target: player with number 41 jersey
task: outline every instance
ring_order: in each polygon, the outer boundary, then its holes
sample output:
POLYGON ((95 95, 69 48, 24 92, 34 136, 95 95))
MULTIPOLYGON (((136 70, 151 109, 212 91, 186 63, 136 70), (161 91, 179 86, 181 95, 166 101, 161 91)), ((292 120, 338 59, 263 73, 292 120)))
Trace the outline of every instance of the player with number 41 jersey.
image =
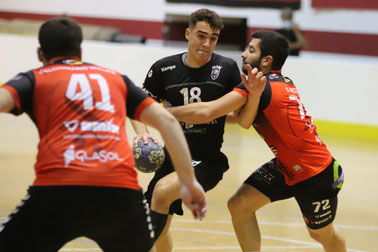
POLYGON ((149 98, 145 99, 144 94, 129 78, 112 70, 89 64, 84 63, 75 58, 56 58, 50 65, 17 75, 3 87, 9 90, 16 99, 16 107, 12 112, 16 114, 27 113, 37 125, 40 137, 39 150, 35 166, 36 174, 35 186, 61 185, 116 186, 131 188, 139 190, 132 152, 129 145, 124 144, 127 140, 125 128, 125 117, 138 118, 143 109, 155 100, 149 98), (37 107, 35 101, 39 101, 37 107))

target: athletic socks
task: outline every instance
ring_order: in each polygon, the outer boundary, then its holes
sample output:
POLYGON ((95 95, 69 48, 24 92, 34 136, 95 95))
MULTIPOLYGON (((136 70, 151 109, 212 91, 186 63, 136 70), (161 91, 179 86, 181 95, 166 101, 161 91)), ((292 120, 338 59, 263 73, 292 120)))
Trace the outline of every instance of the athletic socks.
POLYGON ((150 210, 150 214, 153 226, 154 226, 155 238, 156 241, 164 229, 167 221, 168 215, 169 214, 163 214, 150 210))

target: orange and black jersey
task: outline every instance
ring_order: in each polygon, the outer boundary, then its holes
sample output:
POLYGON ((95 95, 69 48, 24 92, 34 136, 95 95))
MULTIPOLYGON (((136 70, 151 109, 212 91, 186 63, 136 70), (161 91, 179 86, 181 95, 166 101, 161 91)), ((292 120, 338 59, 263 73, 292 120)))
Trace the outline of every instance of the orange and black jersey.
MULTIPOLYGON (((277 163, 285 177, 286 183, 292 185, 316 175, 325 169, 332 161, 332 157, 326 146, 319 138, 312 120, 301 101, 295 85, 290 79, 281 75, 281 71, 273 71, 266 74, 267 80, 265 89, 261 97, 257 115, 253 125, 256 130, 268 145, 277 158, 277 163)), ((238 85, 239 90, 246 90, 244 85, 238 85)))
POLYGON ((2 87, 10 91, 15 99, 16 106, 11 112, 17 115, 26 112, 31 118, 38 128, 40 140, 38 147, 38 154, 35 166, 36 178, 33 185, 79 185, 125 187, 136 189, 140 189, 137 180, 137 174, 134 168, 134 158, 128 142, 125 127, 126 115, 137 120, 142 111, 151 103, 156 101, 150 98, 127 77, 109 69, 90 64, 83 63, 74 58, 62 58, 57 60, 50 65, 19 74, 2 87))
MULTIPOLYGON (((229 92, 241 82, 240 72, 235 61, 229 58, 214 53, 209 61, 201 67, 197 68, 191 68, 186 63, 186 52, 161 59, 152 65, 144 81, 144 90, 151 96, 159 101, 164 103, 168 102, 173 106, 178 106, 201 101, 205 102, 215 100, 229 92)), ((190 149, 192 153, 203 152, 219 152, 223 143, 223 139, 225 120, 224 116, 204 124, 195 124, 181 123, 183 129, 190 149)))

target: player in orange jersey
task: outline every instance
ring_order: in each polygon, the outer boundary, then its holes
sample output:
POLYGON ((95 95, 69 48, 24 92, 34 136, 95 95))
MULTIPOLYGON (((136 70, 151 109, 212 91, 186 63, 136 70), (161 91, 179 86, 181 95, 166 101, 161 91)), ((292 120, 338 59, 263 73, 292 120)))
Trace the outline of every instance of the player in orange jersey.
POLYGON ((243 63, 243 72, 249 75, 242 75, 244 85, 240 85, 231 92, 212 102, 193 103, 186 106, 167 108, 180 121, 191 123, 198 123, 210 121, 220 114, 226 114, 230 112, 230 105, 239 103, 243 95, 248 97, 248 102, 239 110, 230 114, 229 119, 239 122, 243 127, 248 128, 252 125, 262 137, 274 154, 275 158, 263 165, 250 175, 228 202, 234 228, 240 245, 243 251, 261 251, 261 237, 255 212, 259 209, 271 202, 294 197, 298 202, 310 235, 324 247, 325 251, 340 252, 346 251, 345 239, 333 225, 337 207, 337 195, 342 186, 344 179, 343 169, 333 157, 316 132, 316 128, 301 101, 295 85, 290 79, 282 75, 281 69, 288 55, 288 41, 281 35, 275 32, 267 31, 259 31, 254 33, 247 49, 242 53, 243 63))
POLYGON ((9 112, 18 115, 24 112, 28 114, 38 128, 40 139, 37 159, 35 166, 36 178, 26 197, 0 228, 0 251, 36 251, 40 252, 57 251, 66 243, 80 236, 85 236, 95 241, 105 251, 113 252, 122 251, 145 252, 153 250, 154 231, 141 188, 138 183, 133 154, 128 143, 125 127, 126 116, 150 125, 159 130, 170 153, 180 181, 183 201, 196 218, 203 218, 206 213, 206 203, 203 189, 195 179, 188 147, 180 126, 176 119, 139 88, 126 76, 109 69, 81 62, 82 29, 76 22, 68 18, 51 18, 40 27, 38 55, 43 67, 19 74, 0 88, 0 112, 9 112))

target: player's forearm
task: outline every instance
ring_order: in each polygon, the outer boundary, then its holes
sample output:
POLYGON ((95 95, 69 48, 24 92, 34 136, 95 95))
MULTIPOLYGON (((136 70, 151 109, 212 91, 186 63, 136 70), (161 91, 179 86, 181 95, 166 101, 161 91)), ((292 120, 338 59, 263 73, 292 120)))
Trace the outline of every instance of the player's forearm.
POLYGON ((231 124, 238 124, 238 122, 235 117, 235 113, 239 112, 238 111, 234 111, 228 114, 227 115, 226 119, 226 123, 231 124))
POLYGON ((244 128, 249 129, 254 121, 258 112, 259 101, 261 96, 261 94, 249 94, 247 103, 238 111, 235 111, 233 118, 244 128))
POLYGON ((204 123, 209 122, 215 118, 212 117, 206 102, 199 102, 197 103, 193 103, 181 106, 167 108, 167 109, 178 121, 183 122, 194 124, 204 123))
POLYGON ((186 140, 182 131, 181 127, 178 122, 174 118, 174 120, 165 121, 165 125, 161 125, 166 129, 160 132, 165 143, 165 147, 166 147, 170 155, 173 164, 178 175, 180 181, 184 184, 190 186, 193 182, 194 178, 194 172, 191 163, 192 160, 186 140))
POLYGON ((238 109, 245 103, 246 99, 243 95, 237 92, 232 91, 217 99, 212 101, 207 102, 203 102, 191 103, 186 105, 175 107, 168 108, 168 111, 176 117, 180 121, 188 123, 197 124, 210 122, 235 110, 238 109))
POLYGON ((142 123, 132 119, 130 119, 130 122, 134 130, 137 135, 142 133, 146 133, 147 132, 148 134, 148 130, 145 124, 142 123))

